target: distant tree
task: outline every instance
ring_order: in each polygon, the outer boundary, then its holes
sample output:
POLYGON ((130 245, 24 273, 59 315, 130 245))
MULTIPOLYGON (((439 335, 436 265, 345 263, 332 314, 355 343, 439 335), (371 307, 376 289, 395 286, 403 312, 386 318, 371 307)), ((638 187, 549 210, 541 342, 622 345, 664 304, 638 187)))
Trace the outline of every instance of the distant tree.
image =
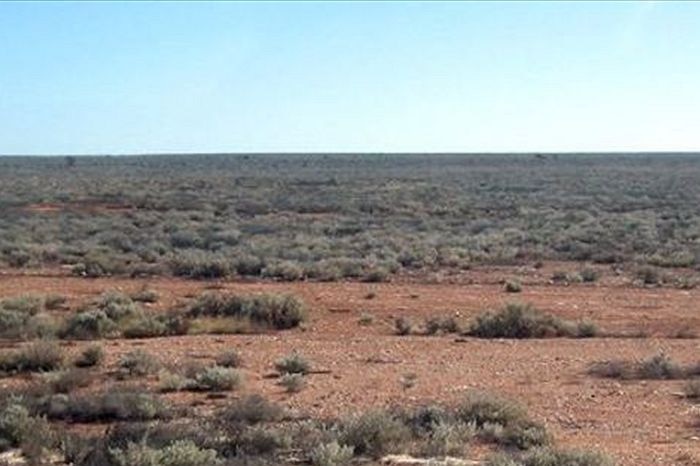
POLYGON ((71 168, 75 166, 76 162, 76 158, 73 156, 66 156, 65 159, 65 163, 67 168, 71 168))

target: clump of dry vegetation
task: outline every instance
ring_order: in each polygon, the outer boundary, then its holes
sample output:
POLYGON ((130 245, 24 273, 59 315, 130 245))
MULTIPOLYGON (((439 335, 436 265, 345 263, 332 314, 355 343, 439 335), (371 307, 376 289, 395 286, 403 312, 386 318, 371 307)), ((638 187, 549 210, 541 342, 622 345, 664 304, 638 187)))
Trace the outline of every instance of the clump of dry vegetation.
POLYGON ((658 353, 645 359, 637 361, 628 361, 617 359, 599 362, 592 365, 589 369, 589 373, 599 377, 631 380, 635 379, 664 380, 680 379, 700 375, 700 368, 696 365, 684 367, 677 363, 669 356, 662 352, 658 353))
POLYGON ((465 334, 480 338, 537 338, 568 337, 581 338, 597 336, 598 330, 592 323, 586 322, 574 323, 542 312, 527 304, 510 303, 500 310, 493 312, 487 312, 477 317, 465 334))
POLYGON ((281 330, 295 327, 305 320, 306 312, 306 306, 300 299, 290 295, 265 294, 246 296, 217 294, 213 293, 206 293, 198 298, 187 310, 187 315, 191 318, 205 317, 210 318, 224 318, 249 323, 250 325, 281 330))

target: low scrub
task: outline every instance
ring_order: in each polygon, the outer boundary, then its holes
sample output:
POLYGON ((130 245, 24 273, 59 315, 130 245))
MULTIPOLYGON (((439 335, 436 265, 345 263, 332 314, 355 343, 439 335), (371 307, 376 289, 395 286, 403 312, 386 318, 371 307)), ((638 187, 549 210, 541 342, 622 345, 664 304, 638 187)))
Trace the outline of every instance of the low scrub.
POLYGON ((191 391, 201 391, 220 392, 238 389, 242 385, 243 379, 241 373, 235 369, 215 365, 202 367, 194 366, 187 369, 184 374, 177 371, 165 370, 161 370, 158 374, 160 392, 170 392, 186 390, 191 391))
POLYGON ((263 423, 279 421, 284 415, 284 411, 282 407, 269 401, 260 395, 250 395, 241 399, 233 401, 219 414, 218 418, 226 425, 253 425, 263 423))
POLYGON ((234 368, 239 368, 242 364, 242 357, 238 351, 234 350, 227 350, 217 356, 216 360, 216 364, 223 367, 234 368))
POLYGON ((117 334, 118 326, 116 322, 107 316, 106 312, 99 310, 90 310, 76 313, 69 318, 60 334, 61 338, 81 339, 85 340, 90 339, 106 338, 117 334))
POLYGON ((28 409, 17 399, 10 399, 5 401, 0 409, 0 452, 13 448, 20 448, 24 457, 29 460, 28 464, 44 464, 41 460, 49 449, 55 445, 57 438, 44 418, 32 415, 28 409))
POLYGON ((522 286, 520 282, 520 281, 512 279, 505 281, 504 286, 504 291, 510 293, 518 293, 522 291, 522 286))
POLYGON ((544 426, 529 419, 523 407, 511 400, 481 392, 470 392, 465 399, 456 409, 456 416, 461 422, 474 425, 477 429, 477 433, 483 440, 493 442, 503 446, 525 450, 546 445, 550 442, 550 437, 544 426))
POLYGON ((28 372, 49 371, 56 370, 62 367, 64 359, 63 352, 59 345, 52 341, 42 341, 40 340, 23 346, 18 350, 6 351, 0 355, 0 370, 6 372, 28 372))
POLYGON ((208 391, 226 391, 239 388, 242 383, 242 376, 238 370, 217 366, 212 366, 204 369, 195 375, 194 380, 195 384, 194 386, 197 390, 208 391))
POLYGON ((684 389, 685 396, 689 399, 694 400, 700 400, 700 379, 694 379, 687 382, 684 389))
POLYGON ((604 455, 596 452, 571 450, 563 450, 548 448, 540 448, 522 455, 512 456, 500 455, 492 457, 486 461, 485 466, 613 466, 614 463, 604 455))
POLYGON ((115 466, 216 466, 223 463, 215 450, 200 447, 190 440, 179 440, 161 448, 156 448, 149 446, 144 442, 138 443, 130 443, 123 449, 110 449, 110 455, 115 466))
POLYGON ((85 348, 75 360, 75 366, 84 368, 89 367, 99 366, 103 362, 104 358, 104 352, 103 347, 99 345, 94 344, 85 348))
POLYGON ((673 361, 670 357, 663 353, 659 353, 651 357, 640 361, 611 360, 599 362, 592 365, 589 369, 589 373, 598 377, 628 380, 636 379, 661 380, 669 380, 682 378, 690 374, 694 370, 691 368, 685 368, 673 361))
POLYGON ((187 334, 190 329, 191 323, 185 316, 175 312, 156 314, 141 311, 136 315, 124 320, 119 324, 123 337, 128 338, 148 338, 187 334))
POLYGON ((339 444, 336 440, 316 446, 310 453, 310 461, 313 466, 342 466, 350 463, 354 455, 354 451, 353 447, 339 444))
POLYGON ((39 407, 39 411, 50 419, 64 420, 74 422, 143 421, 166 417, 169 413, 163 401, 152 395, 141 392, 110 391, 105 393, 76 396, 70 395, 55 395, 44 400, 39 407))
POLYGON ((413 331, 413 324, 408 318, 404 317, 397 317, 394 321, 394 330, 396 334, 402 336, 406 336, 410 335, 413 331))
POLYGON ((375 411, 356 416, 348 419, 341 425, 341 433, 340 438, 342 444, 351 447, 356 455, 366 455, 377 459, 388 453, 399 452, 410 439, 410 431, 398 416, 387 411, 375 411))
POLYGON ((189 324, 188 333, 194 335, 205 335, 248 334, 258 333, 264 330, 265 326, 253 323, 248 318, 234 317, 198 317, 189 320, 189 324))
POLYGON ((297 393, 304 389, 306 385, 306 381, 304 375, 299 373, 287 373, 282 376, 279 381, 279 385, 285 388, 287 393, 297 393))
POLYGON ((55 295, 44 296, 29 294, 0 300, 0 337, 25 339, 44 338, 54 337, 58 330, 58 325, 54 317, 46 311, 55 309, 63 304, 65 298, 55 295))
POLYGON ((460 327, 455 317, 449 317, 443 318, 437 317, 426 318, 424 326, 426 335, 433 335, 441 333, 445 334, 456 333, 460 333, 460 327))
POLYGON ((171 259, 170 264, 172 273, 177 276, 198 279, 213 279, 226 277, 231 274, 232 268, 224 256, 214 253, 207 252, 199 250, 191 250, 184 252, 180 252, 171 259))
POLYGON ((516 304, 507 304, 503 309, 495 312, 488 312, 479 316, 467 332, 468 335, 480 338, 515 338, 520 339, 529 338, 574 337, 579 338, 596 336, 597 330, 593 324, 584 322, 580 323, 573 323, 542 312, 527 304, 516 304))
POLYGON ((306 306, 300 299, 292 295, 270 294, 262 294, 249 296, 227 295, 208 293, 203 295, 192 304, 188 310, 188 316, 193 317, 230 317, 248 320, 254 324, 276 329, 289 329, 297 326, 306 319, 306 306))
POLYGON ((185 334, 188 329, 188 323, 184 316, 176 312, 162 314, 158 314, 146 312, 130 297, 124 294, 113 292, 109 292, 104 294, 92 304, 68 318, 60 332, 61 338, 84 339, 98 339, 122 336, 126 338, 147 338, 163 336, 185 334))
POLYGON ((144 287, 139 290, 130 296, 132 300, 136 302, 149 303, 153 303, 157 302, 159 298, 159 294, 155 290, 145 287, 144 287))
POLYGON ((276 361, 275 363, 275 367, 280 374, 301 374, 303 375, 308 373, 310 369, 310 363, 304 356, 294 351, 293 353, 276 361))
POLYGON ((127 295, 117 292, 106 292, 84 309, 70 317, 66 322, 60 334, 62 338, 87 339, 94 339, 118 336, 120 328, 120 323, 143 313, 140 307, 127 295))
POLYGON ((51 393, 69 393, 77 389, 88 386, 91 382, 91 375, 87 369, 69 368, 71 369, 59 370, 45 373, 42 378, 41 387, 45 390, 51 393))
POLYGON ((161 366, 160 362, 155 357, 149 353, 139 349, 123 354, 119 361, 119 366, 122 373, 129 376, 143 376, 156 373, 161 366))

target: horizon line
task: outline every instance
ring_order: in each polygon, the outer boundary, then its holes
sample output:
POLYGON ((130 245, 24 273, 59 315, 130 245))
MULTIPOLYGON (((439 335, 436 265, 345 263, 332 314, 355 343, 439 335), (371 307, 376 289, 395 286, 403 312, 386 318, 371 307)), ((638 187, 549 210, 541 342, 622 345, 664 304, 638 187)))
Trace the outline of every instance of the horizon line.
POLYGON ((438 151, 432 152, 422 151, 252 151, 230 152, 154 152, 132 153, 75 153, 33 154, 29 153, 19 154, 0 154, 0 157, 130 157, 159 156, 259 156, 282 155, 297 156, 344 155, 348 156, 357 155, 449 155, 469 156, 484 155, 492 156, 515 155, 540 155, 544 156, 553 155, 700 155, 700 149, 696 150, 687 150, 673 151, 669 150, 631 151, 621 151, 617 150, 605 151, 468 151, 438 151))

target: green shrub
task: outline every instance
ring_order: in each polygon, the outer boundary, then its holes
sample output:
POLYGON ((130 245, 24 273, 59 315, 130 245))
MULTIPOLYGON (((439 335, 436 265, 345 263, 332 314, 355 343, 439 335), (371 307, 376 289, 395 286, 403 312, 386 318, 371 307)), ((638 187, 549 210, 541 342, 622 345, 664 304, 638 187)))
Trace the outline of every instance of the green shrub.
POLYGON ((156 397, 147 393, 123 391, 111 391, 104 393, 79 396, 67 395, 55 395, 43 401, 39 408, 48 418, 75 422, 138 421, 144 421, 166 417, 168 413, 166 405, 156 397))
POLYGON ((297 326, 305 319, 306 309, 302 301, 291 295, 264 294, 249 296, 238 296, 234 295, 228 296, 210 293, 206 293, 198 298, 189 308, 188 315, 192 317, 206 316, 215 317, 233 317, 247 319, 256 324, 262 324, 277 329, 289 329, 297 326))
POLYGON ((553 273, 551 277, 551 281, 557 283, 567 283, 575 280, 571 280, 571 275, 564 271, 559 270, 554 272, 553 273))
POLYGON ((136 302, 153 303, 157 302, 159 298, 159 294, 154 290, 144 287, 139 290, 131 295, 131 299, 136 302))
POLYGON ((7 372, 25 372, 48 371, 59 369, 63 364, 64 357, 63 352, 59 345, 54 342, 41 340, 23 346, 18 350, 3 353, 0 357, 0 370, 7 372))
POLYGON ((469 442, 476 435, 476 430, 474 424, 467 424, 441 421, 433 423, 430 427, 429 432, 421 451, 425 455, 429 457, 456 456, 464 456, 468 447, 469 442))
POLYGON ((3 299, 0 303, 0 308, 11 311, 14 311, 32 315, 39 313, 44 309, 44 299, 40 296, 31 294, 16 297, 3 299))
MULTIPOLYGON (((606 457, 600 453, 581 451, 569 451, 544 448, 545 449, 536 449, 524 455, 518 462, 514 463, 517 466, 612 466, 613 463, 606 457)), ((490 466, 491 462, 486 464, 490 466)))
POLYGON ((91 375, 86 369, 77 369, 73 368, 70 369, 54 371, 43 374, 43 386, 48 389, 51 393, 68 393, 74 391, 75 389, 85 387, 89 385, 91 381, 91 375))
POLYGON ((8 310, 0 308, 0 337, 7 338, 22 339, 51 338, 56 336, 59 332, 59 326, 53 316, 47 313, 43 312, 35 314, 31 314, 19 311, 8 310))
POLYGON ((171 333, 163 316, 159 316, 142 313, 141 315, 127 320, 122 324, 119 325, 122 327, 122 333, 125 338, 149 338, 165 336, 171 333))
POLYGON ((220 354, 216 359, 216 364, 219 366, 231 368, 237 368, 241 366, 242 362, 242 358, 239 352, 235 350, 229 350, 220 354))
POLYGON ((659 353, 649 358, 644 360, 639 364, 638 373, 638 378, 647 379, 676 379, 682 377, 684 373, 683 369, 668 356, 663 353, 659 353))
POLYGON ((32 416, 27 408, 21 404, 20 399, 9 399, 0 410, 0 451, 4 451, 10 448, 21 448, 22 453, 28 464, 42 464, 46 452, 56 445, 56 437, 50 426, 44 418, 32 416))
POLYGON ((399 317, 394 320, 394 327, 396 335, 405 336, 410 335, 413 331, 413 326, 409 319, 405 317, 399 317))
POLYGON ((384 268, 375 268, 366 272, 362 279, 363 282, 372 283, 386 282, 389 278, 389 272, 384 268))
POLYGON ((215 466, 222 463, 214 449, 199 448, 192 440, 178 440, 169 445, 158 449, 148 446, 145 442, 128 444, 125 449, 110 449, 110 455, 115 466, 215 466))
POLYGON ((368 313, 362 313, 359 318, 358 320, 358 324, 362 326, 367 326, 372 325, 374 321, 374 317, 372 314, 368 313))
POLYGON ((189 389, 195 386, 195 382, 181 374, 162 369, 158 374, 159 383, 158 390, 165 393, 175 392, 189 389))
POLYGON ((417 374, 413 373, 405 373, 407 374, 403 374, 400 378, 400 383, 403 389, 406 390, 415 387, 416 384, 418 379, 417 374))
POLYGON ((94 344, 89 346, 84 349, 76 360, 74 364, 78 367, 92 367, 100 365, 104 359, 104 352, 103 347, 99 345, 94 344))
POLYGON ((356 455, 366 455, 376 458, 392 452, 401 451, 402 447, 410 438, 410 431, 397 417, 386 411, 374 411, 350 418, 342 424, 341 429, 340 443, 352 447, 356 455))
POLYGON ((3 407, 0 413, 0 450, 3 451, 9 448, 18 447, 27 434, 32 428, 33 420, 27 408, 18 402, 11 402, 3 407))
POLYGON ((685 376, 688 371, 676 363, 669 357, 663 353, 659 353, 644 360, 636 362, 631 362, 620 360, 612 360, 599 362, 595 363, 590 367, 588 372, 592 375, 605 378, 628 379, 677 379, 685 376))
POLYGON ((275 367, 280 374, 305 374, 309 372, 310 368, 310 363, 306 358, 297 352, 293 352, 293 353, 276 361, 275 363, 275 367))
POLYGON ((69 318, 60 334, 62 338, 87 339, 103 338, 112 336, 116 333, 118 326, 116 322, 107 316, 106 312, 99 310, 93 310, 76 313, 69 318))
POLYGON ((514 447, 523 450, 527 450, 536 447, 548 445, 551 439, 544 426, 531 421, 520 421, 508 424, 497 440, 499 444, 510 447, 514 447))
POLYGON ((0 307, 0 335, 4 338, 26 338, 27 329, 28 323, 31 317, 30 315, 22 312, 9 310, 0 307))
POLYGON ((695 400, 700 400, 700 379, 694 379, 687 382, 684 389, 685 396, 690 399, 695 400))
POLYGON ((160 364, 154 356, 140 349, 137 349, 122 355, 119 361, 119 366, 127 375, 134 376, 143 376, 155 373, 160 368, 160 364))
POLYGON ((593 336, 596 332, 595 327, 589 323, 579 326, 550 315, 545 314, 529 305, 511 303, 506 305, 503 309, 497 312, 488 312, 477 317, 476 321, 472 324, 467 334, 481 338, 536 338, 559 337, 582 337, 593 336))
POLYGON ((110 291, 103 294, 85 310, 72 315, 66 323, 61 333, 62 338, 89 339, 112 337, 118 334, 120 325, 124 325, 130 319, 138 320, 145 319, 142 309, 128 296, 120 292, 110 291))
POLYGON ((522 291, 522 286, 520 282, 516 280, 507 280, 504 285, 504 290, 509 293, 518 293, 522 291))
POLYGON ((189 324, 188 333, 194 335, 203 335, 208 334, 215 335, 238 334, 250 334, 259 332, 264 329, 263 325, 256 324, 245 318, 235 317, 197 317, 189 320, 189 324))
POLYGON ((285 281, 296 281, 304 279, 305 273, 303 267, 293 261, 280 261, 268 264, 262 271, 262 275, 266 277, 279 279, 285 281))
POLYGON ((456 319, 452 317, 443 318, 437 317, 431 317, 426 319, 424 326, 425 328, 425 333, 428 335, 432 335, 440 333, 446 333, 444 334, 454 333, 458 333, 460 330, 459 325, 456 319))
POLYGON ((352 460, 354 452, 352 447, 341 445, 336 441, 333 441, 328 443, 320 444, 313 449, 310 453, 310 461, 313 466, 342 466, 348 464, 352 460))
POLYGON ((242 432, 236 439, 236 447, 239 452, 253 456, 260 456, 271 455, 276 451, 280 449, 288 450, 291 446, 291 439, 285 429, 266 426, 252 426, 242 432))
POLYGON ((304 375, 300 373, 285 373, 280 379, 279 384, 284 387, 287 393, 297 393, 301 391, 306 385, 306 381, 304 375))
POLYGON ((649 266, 639 267, 635 273, 637 278, 645 285, 654 285, 658 284, 662 281, 661 276, 657 269, 649 266))
POLYGON ((592 338, 598 336, 600 332, 596 324, 590 321, 584 320, 576 324, 576 331, 575 336, 578 338, 592 338))
POLYGON ((428 335, 433 335, 438 333, 441 329, 441 322, 439 318, 436 317, 426 318, 425 325, 425 333, 428 335))
POLYGON ((260 257, 249 255, 243 255, 236 258, 233 263, 233 268, 238 275, 245 276, 260 276, 265 267, 265 263, 260 257))
POLYGON ((57 327, 54 317, 43 311, 46 309, 46 302, 44 297, 32 294, 3 299, 0 303, 0 337, 27 339, 53 337, 57 332, 57 327))
POLYGON ((140 314, 142 311, 140 307, 126 294, 116 291, 109 291, 104 293, 97 299, 93 305, 93 308, 104 312, 112 320, 117 321, 140 314))
POLYGON ((589 268, 583 268, 579 273, 583 282, 588 283, 596 282, 599 278, 599 274, 595 269, 589 268))
POLYGON ((588 373, 595 376, 604 378, 627 379, 635 378, 637 371, 634 364, 626 361, 618 360, 610 360, 608 361, 602 361, 592 364, 588 371, 588 373))
POLYGON ((242 384, 242 378, 240 374, 237 370, 233 369, 216 366, 206 368, 195 376, 195 381, 197 389, 205 391, 224 391, 236 389, 242 384))
POLYGON ((65 296, 56 294, 49 294, 44 297, 44 305, 45 309, 50 310, 57 310, 63 308, 68 299, 65 296))
POLYGON ((126 272, 126 266, 121 258, 116 257, 102 253, 90 253, 83 258, 82 261, 73 266, 72 271, 74 275, 91 278, 95 278, 120 274, 126 272))
POLYGON ((276 404, 270 402, 259 395, 249 395, 239 400, 235 400, 227 407, 223 411, 219 416, 222 421, 227 424, 243 424, 252 425, 264 422, 272 422, 280 420, 284 413, 282 408, 276 404))
POLYGON ((170 263, 171 269, 174 275, 198 279, 208 279, 223 278, 231 274, 231 268, 225 257, 218 254, 196 250, 177 253, 172 259, 170 263))
POLYGON ((487 424, 496 424, 505 427, 523 422, 527 419, 525 410, 518 404, 510 400, 486 393, 477 391, 473 391, 468 393, 464 401, 457 407, 456 414, 458 418, 464 423, 468 424, 473 423, 478 427, 482 427, 487 424))

